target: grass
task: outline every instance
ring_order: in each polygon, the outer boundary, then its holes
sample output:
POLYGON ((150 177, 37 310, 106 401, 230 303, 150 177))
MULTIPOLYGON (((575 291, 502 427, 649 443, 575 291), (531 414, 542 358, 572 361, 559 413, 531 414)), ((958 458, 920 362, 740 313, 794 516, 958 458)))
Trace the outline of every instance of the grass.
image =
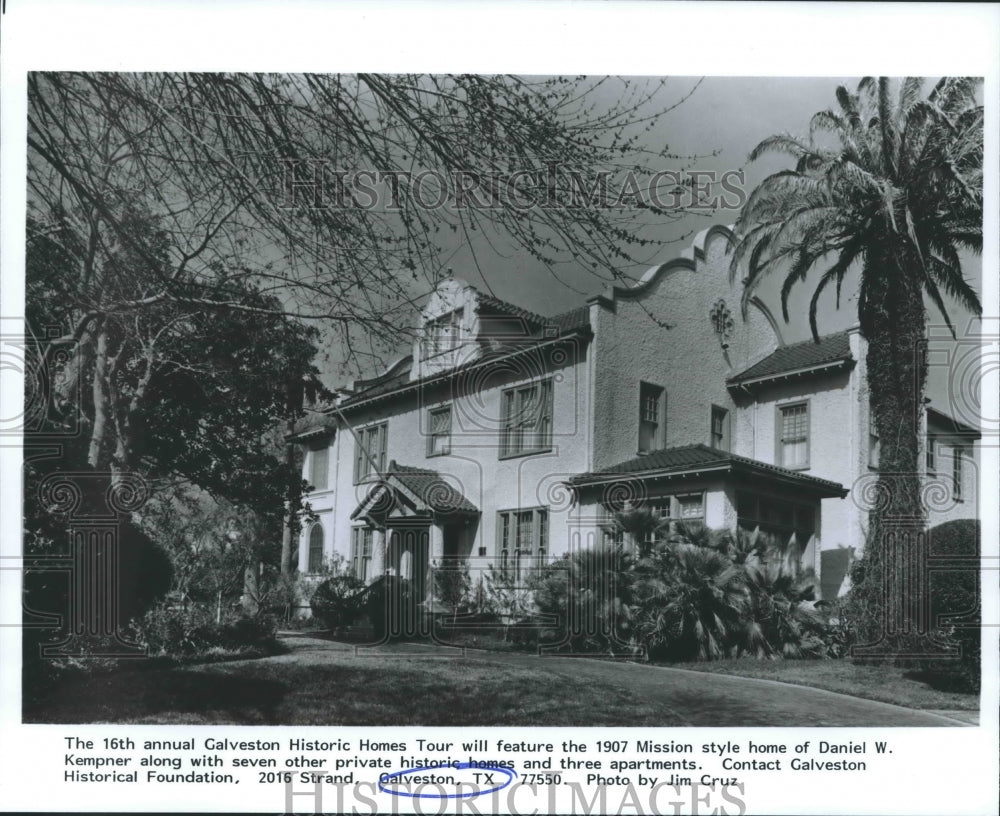
POLYGON ((43 705, 24 711, 26 722, 291 725, 579 725, 617 725, 680 724, 669 707, 643 699, 642 695, 622 688, 579 681, 561 685, 555 698, 550 674, 504 663, 502 656, 496 660, 449 658, 416 661, 375 654, 360 659, 349 652, 334 654, 323 652, 320 659, 311 659, 308 650, 300 649, 294 654, 259 660, 162 669, 128 670, 99 676, 79 677, 49 695, 43 705))
POLYGON ((678 664, 674 667, 706 672, 779 681, 837 692, 916 709, 979 711, 979 695, 937 689, 922 680, 910 670, 890 665, 859 665, 846 660, 756 660, 749 657, 707 662, 678 664))
MULTIPOLYGON (((725 701, 702 696, 698 683, 678 683, 678 691, 668 695, 658 694, 665 681, 655 673, 603 662, 531 661, 529 657, 479 652, 464 658, 457 650, 442 658, 421 645, 396 643, 391 647, 364 650, 359 657, 349 645, 324 642, 308 637, 283 638, 290 652, 261 659, 183 665, 126 663, 120 671, 97 673, 68 672, 42 696, 25 695, 24 722, 91 723, 297 725, 414 725, 669 726, 691 725, 690 717, 743 724, 760 724, 761 692, 748 689, 755 715, 748 720, 742 697, 727 711, 725 701)), ((762 661, 744 659, 679 665, 675 668, 782 681, 918 709, 976 711, 979 696, 936 690, 893 666, 859 666, 846 661, 762 661)), ((812 721, 815 708, 803 711, 803 722, 812 721)), ((785 694, 768 692, 771 706, 785 694)))

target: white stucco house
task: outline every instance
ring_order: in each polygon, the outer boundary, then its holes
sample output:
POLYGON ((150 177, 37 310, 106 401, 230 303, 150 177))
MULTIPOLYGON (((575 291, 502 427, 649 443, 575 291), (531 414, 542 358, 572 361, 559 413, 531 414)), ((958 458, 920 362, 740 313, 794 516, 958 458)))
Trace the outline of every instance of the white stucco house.
MULTIPOLYGON (((825 599, 843 592, 849 560, 863 547, 867 509, 859 498, 877 470, 878 439, 870 433, 864 342, 856 328, 794 345, 783 342, 780 326, 764 303, 755 298, 745 319, 740 314, 740 283, 730 284, 727 227, 713 227, 700 234, 685 255, 653 268, 633 287, 615 287, 568 312, 546 317, 484 294, 455 277, 440 281, 423 310, 412 352, 378 376, 343 389, 319 422, 292 437, 307 448, 303 475, 314 488, 307 498, 318 519, 302 531, 298 569, 314 573, 336 552, 366 581, 391 572, 426 586, 429 565, 458 557, 475 568, 491 564, 521 571, 602 540, 611 511, 643 506, 666 518, 701 522, 712 528, 755 528, 790 542, 799 552, 803 569, 814 573, 825 599)), ((977 515, 976 432, 930 406, 925 410, 927 479, 940 482, 931 523, 977 515)))

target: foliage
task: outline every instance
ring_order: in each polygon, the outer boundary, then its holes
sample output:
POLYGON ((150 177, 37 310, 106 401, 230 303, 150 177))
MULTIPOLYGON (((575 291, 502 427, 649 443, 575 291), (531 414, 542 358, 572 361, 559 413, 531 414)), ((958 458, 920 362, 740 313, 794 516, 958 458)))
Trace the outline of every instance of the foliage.
POLYGON ((322 622, 325 627, 332 630, 355 623, 364 610, 361 594, 365 587, 364 581, 347 572, 338 572, 323 580, 312 593, 309 603, 313 616, 322 622))
POLYGON ((574 650, 619 653, 625 651, 632 638, 633 612, 633 557, 621 547, 612 545, 577 550, 545 567, 533 580, 535 609, 540 612, 554 617, 557 621, 545 638, 569 636, 562 644, 574 650))
POLYGON ((735 645, 736 632, 746 612, 745 595, 740 569, 721 553, 716 550, 688 543, 673 542, 660 544, 653 557, 654 563, 667 569, 646 568, 636 588, 640 609, 637 629, 640 641, 647 646, 651 657, 671 660, 716 659, 725 656, 735 645))
POLYGON ((391 639, 409 637, 420 631, 422 612, 418 605, 422 599, 420 592, 415 588, 410 580, 393 574, 388 574, 380 577, 367 587, 362 598, 364 611, 378 638, 387 637, 391 639))
MULTIPOLYGON (((627 170, 652 176, 668 158, 675 167, 683 158, 637 138, 694 91, 690 86, 670 95, 666 81, 466 75, 326 75, 121 73, 32 73, 28 80, 28 199, 41 212, 63 211, 71 215, 73 268, 88 280, 104 266, 106 248, 124 244, 143 265, 158 267, 162 276, 144 297, 196 303, 213 313, 230 305, 224 292, 190 298, 182 289, 215 263, 289 294, 281 309, 326 321, 354 354, 363 353, 350 342, 357 328, 394 343, 414 298, 441 267, 444 236, 492 232, 547 265, 570 260, 611 281, 650 244, 628 206, 524 206, 523 197, 533 191, 527 181, 556 162, 561 170, 552 180, 558 202, 627 170), (476 199, 486 193, 490 206, 419 207, 417 174, 426 171, 477 182, 476 199), (392 193, 393 206, 366 206, 338 186, 336 173, 357 170, 383 175, 382 193, 392 193), (140 195, 169 235, 168 247, 132 237, 125 208, 129 195, 140 195), (281 263, 261 263, 278 252, 281 263), (518 171, 521 186, 508 181, 518 171)), ((640 203, 661 222, 678 219, 682 212, 640 203)), ((101 311, 125 308, 134 298, 102 298, 101 311)))
MULTIPOLYGON (((24 537, 23 607, 27 626, 22 630, 23 666, 26 677, 42 677, 49 673, 52 661, 41 656, 42 647, 69 639, 65 648, 89 657, 81 665, 85 667, 100 667, 99 655, 120 654, 124 648, 117 638, 127 638, 127 625, 130 619, 141 615, 169 590, 172 576, 172 567, 168 553, 129 519, 120 521, 117 528, 117 547, 113 550, 105 546, 91 548, 87 564, 92 573, 83 572, 82 577, 95 592, 86 622, 91 632, 70 636, 73 603, 82 603, 73 581, 74 574, 67 568, 53 569, 53 562, 66 564, 72 551, 69 522, 65 515, 53 512, 28 512, 26 503, 24 537), (101 573, 106 571, 118 577, 110 587, 113 599, 102 597, 101 573)), ((39 483, 33 467, 25 467, 25 491, 35 491, 39 483)), ((92 502, 92 498, 85 495, 80 504, 92 502)), ((98 486, 107 487, 107 481, 96 481, 98 486)))
POLYGON ((184 658, 203 655, 212 650, 261 654, 269 650, 273 644, 276 628, 273 620, 265 617, 231 619, 226 622, 218 622, 210 605, 198 604, 179 606, 163 602, 156 605, 134 623, 133 630, 137 640, 153 656, 184 658))
MULTIPOLYGON (((107 313, 86 323, 86 330, 73 337, 68 356, 54 368, 53 398, 59 400, 56 414, 84 427, 88 447, 63 463, 117 471, 138 471, 149 479, 185 479, 220 497, 281 519, 286 485, 292 477, 281 458, 276 426, 288 415, 287 381, 315 378, 316 331, 271 312, 278 302, 251 283, 218 266, 203 271, 199 282, 186 285, 180 302, 170 299, 107 313), (211 311, 183 301, 198 298, 205 290, 225 294, 230 308, 211 311)), ((29 218, 26 284, 30 321, 37 326, 60 327, 100 308, 101 298, 140 299, 160 279, 170 236, 151 217, 131 212, 121 227, 128 228, 134 241, 157 246, 156 268, 140 262, 128 246, 108 250, 103 277, 97 281, 66 275, 73 265, 62 247, 70 238, 69 215, 52 215, 45 221, 29 218)), ((44 348, 50 353, 60 344, 48 343, 44 348)))
POLYGON ((760 657, 822 657, 829 654, 828 627, 823 617, 812 604, 815 599, 815 586, 812 580, 798 578, 782 558, 754 558, 747 561, 742 567, 748 606, 741 633, 740 649, 760 657))
MULTIPOLYGON (((959 657, 908 659, 902 656, 896 662, 916 671, 933 686, 941 689, 966 692, 979 690, 981 675, 981 596, 978 564, 972 562, 968 566, 932 572, 929 577, 929 595, 924 599, 931 629, 931 639, 938 648, 958 648, 959 657)), ((940 524, 927 530, 929 555, 933 557, 958 556, 976 559, 981 555, 979 520, 965 519, 940 524)), ((870 609, 867 595, 852 590, 841 604, 844 626, 850 634, 848 646, 868 643, 870 609)), ((928 644, 912 635, 909 640, 898 638, 898 644, 904 654, 908 647, 920 652, 926 651, 928 644)), ((859 568, 864 569, 867 563, 862 561, 852 573, 852 580, 857 580, 859 568)))
POLYGON ((644 555, 649 551, 650 543, 655 537, 665 534, 669 528, 669 521, 663 519, 646 508, 634 508, 615 512, 612 517, 611 522, 602 526, 603 530, 614 542, 624 544, 627 537, 629 543, 637 549, 640 555, 644 555))
POLYGON ((837 108, 813 115, 808 141, 783 134, 767 138, 750 153, 751 161, 773 151, 792 158, 795 167, 770 175, 751 195, 739 218, 740 240, 732 258, 732 276, 745 274, 744 310, 761 281, 778 268, 783 269, 782 310, 787 321, 789 293, 816 267, 821 269, 808 310, 813 333, 818 339, 817 306, 821 293, 832 284, 838 296, 848 271, 859 266, 858 319, 868 345, 866 360, 869 403, 880 442, 880 468, 876 490, 884 499, 871 514, 861 582, 855 584, 856 601, 868 605, 866 639, 872 642, 882 634, 875 629, 884 616, 883 577, 894 566, 883 562, 884 516, 921 517, 919 472, 921 409, 927 374, 924 297, 930 298, 950 327, 946 296, 978 316, 982 312, 978 293, 963 275, 959 251, 982 252, 983 106, 977 101, 981 80, 943 77, 925 97, 920 78, 905 78, 895 94, 889 78, 863 78, 854 94, 842 87, 837 88, 837 108))
MULTIPOLYGON (((960 570, 931 574, 930 601, 931 624, 949 643, 960 648, 960 659, 943 661, 926 660, 922 668, 949 689, 979 691, 981 677, 981 616, 982 600, 979 577, 979 567, 977 563, 960 570)), ((980 524, 978 520, 958 520, 933 527, 928 532, 930 552, 933 557, 961 556, 979 559, 981 554, 980 541, 980 524)))
MULTIPOLYGON (((801 577, 785 549, 767 541, 759 532, 714 530, 701 525, 657 525, 659 538, 641 550, 639 558, 620 547, 604 547, 576 552, 542 569, 533 584, 535 609, 558 618, 557 632, 570 632, 570 647, 583 651, 622 653, 625 643, 633 652, 643 648, 650 658, 660 660, 714 660, 745 653, 761 658, 826 657, 835 644, 830 625, 814 607, 815 589, 812 580, 801 577)), ((634 529, 634 514, 616 517, 616 524, 634 529)), ((640 518, 642 530, 648 521, 640 518)))
POLYGON ((504 640, 509 640, 515 626, 525 621, 532 613, 532 591, 527 582, 517 578, 511 569, 497 568, 492 563, 483 577, 481 601, 479 610, 480 614, 496 616, 504 628, 504 640))
POLYGON ((435 599, 450 608, 454 618, 463 608, 468 609, 472 599, 472 584, 467 562, 446 561, 434 567, 434 591, 435 599))

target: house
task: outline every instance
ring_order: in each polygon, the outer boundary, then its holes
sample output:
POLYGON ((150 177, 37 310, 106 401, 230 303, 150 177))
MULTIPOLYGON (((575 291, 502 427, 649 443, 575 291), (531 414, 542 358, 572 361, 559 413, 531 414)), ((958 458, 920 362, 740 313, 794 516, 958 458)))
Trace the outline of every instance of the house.
MULTIPOLYGON (((864 342, 856 328, 791 345, 766 304, 756 297, 742 316, 740 287, 730 282, 728 248, 734 237, 724 226, 702 232, 684 255, 651 269, 634 287, 616 286, 576 308, 550 318, 497 299, 453 277, 440 282, 425 305, 410 353, 379 375, 344 388, 316 424, 292 437, 307 447, 303 476, 314 486, 308 498, 317 520, 303 530, 299 559, 301 572, 316 573, 336 552, 366 582, 387 573, 411 579, 430 593, 429 568, 449 560, 461 559, 476 569, 491 565, 520 574, 571 551, 603 541, 611 512, 643 506, 666 520, 704 523, 713 529, 742 527, 781 539, 816 578, 826 598, 844 591, 848 564, 864 542, 867 513, 860 488, 878 472, 878 440, 869 421, 864 342)), ((924 417, 927 433, 926 475, 941 482, 931 522, 976 515, 975 431, 931 408, 924 417)))

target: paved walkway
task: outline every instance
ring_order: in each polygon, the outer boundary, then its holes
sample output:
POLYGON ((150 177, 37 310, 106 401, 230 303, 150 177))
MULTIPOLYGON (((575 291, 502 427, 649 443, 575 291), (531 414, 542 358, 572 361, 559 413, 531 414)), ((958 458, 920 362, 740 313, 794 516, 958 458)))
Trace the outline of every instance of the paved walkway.
MULTIPOLYGON (((562 678, 576 682, 586 678, 610 687, 623 686, 657 701, 672 711, 683 725, 708 727, 807 726, 871 727, 916 726, 970 726, 970 712, 933 712, 916 710, 823 690, 769 680, 746 678, 649 665, 581 658, 549 657, 467 650, 463 657, 461 650, 422 644, 400 643, 358 650, 362 653, 409 659, 453 657, 457 659, 520 665, 549 673, 556 684, 562 678)), ((313 638, 290 637, 286 641, 299 659, 322 662, 324 654, 354 652, 354 646, 313 638)))

